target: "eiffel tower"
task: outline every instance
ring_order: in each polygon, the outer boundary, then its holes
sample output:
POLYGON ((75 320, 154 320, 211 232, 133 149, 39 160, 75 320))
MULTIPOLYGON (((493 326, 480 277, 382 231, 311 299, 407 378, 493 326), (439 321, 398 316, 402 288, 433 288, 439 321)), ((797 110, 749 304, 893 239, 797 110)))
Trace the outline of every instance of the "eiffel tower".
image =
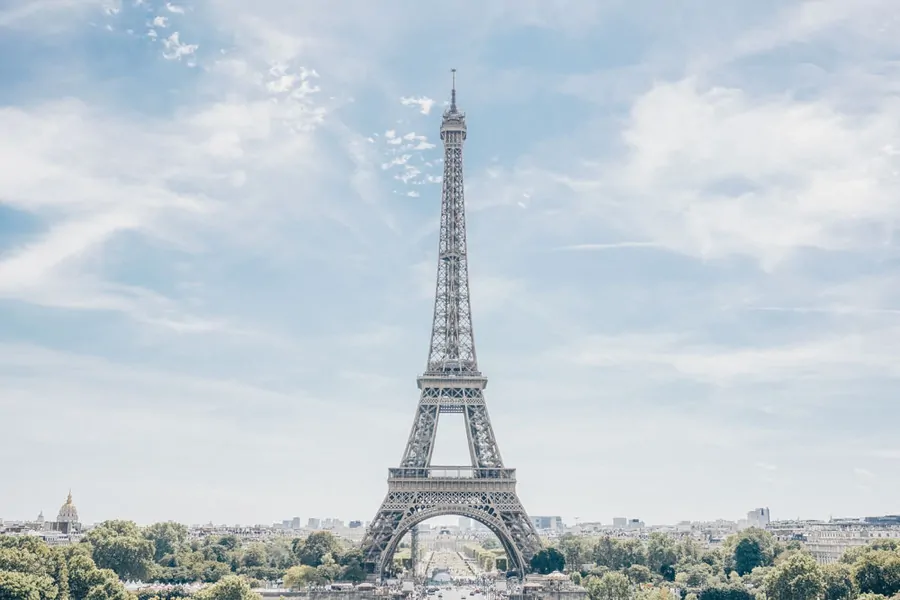
POLYGON ((468 517, 488 527, 498 538, 509 559, 511 567, 521 578, 528 569, 530 559, 541 547, 540 540, 516 493, 515 469, 505 468, 494 436, 483 393, 488 380, 478 369, 471 316, 467 261, 463 166, 463 147, 467 134, 465 115, 457 109, 454 68, 450 107, 443 113, 440 135, 444 148, 444 163, 436 292, 430 350, 426 370, 417 380, 421 392, 416 414, 400 467, 389 469, 388 493, 366 533, 362 548, 367 569, 381 578, 390 572, 394 553, 402 537, 419 523, 433 517, 451 515, 468 517), (471 464, 464 466, 433 466, 431 460, 439 416, 443 413, 460 413, 464 415, 471 464))

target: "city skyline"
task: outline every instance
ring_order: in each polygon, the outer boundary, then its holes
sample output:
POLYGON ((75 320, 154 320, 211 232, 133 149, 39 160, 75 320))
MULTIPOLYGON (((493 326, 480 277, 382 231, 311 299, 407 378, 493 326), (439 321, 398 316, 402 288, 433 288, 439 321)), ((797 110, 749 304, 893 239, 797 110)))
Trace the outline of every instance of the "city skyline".
MULTIPOLYGON (((791 517, 897 514, 900 494, 896 357, 900 352, 896 185, 900 166, 900 114, 891 83, 900 29, 890 1, 729 2, 727 7, 645 0, 639 7, 591 1, 433 5, 353 3, 338 19, 324 2, 203 0, 45 2, 11 0, 0 12, 0 228, 0 456, 4 463, 0 513, 28 517, 71 486, 83 517, 232 523, 330 513, 368 520, 384 494, 386 474, 404 448, 428 349, 440 199, 440 114, 449 98, 449 68, 457 67, 459 93, 471 130, 466 149, 472 314, 494 429, 529 513, 606 518, 636 515, 650 524, 724 517, 764 505, 791 517)), ((466 462, 461 419, 446 418, 438 433, 434 464, 466 462)))

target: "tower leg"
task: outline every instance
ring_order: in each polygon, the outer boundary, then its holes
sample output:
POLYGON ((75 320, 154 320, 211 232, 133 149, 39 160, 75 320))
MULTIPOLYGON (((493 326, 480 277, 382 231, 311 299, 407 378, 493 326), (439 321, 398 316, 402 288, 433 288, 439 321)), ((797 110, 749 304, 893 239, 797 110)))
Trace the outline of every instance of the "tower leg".
MULTIPOLYGON (((428 481, 424 480, 417 490, 390 490, 370 527, 363 543, 365 562, 369 571, 383 577, 392 570, 392 559, 398 545, 403 536, 414 527, 425 520, 438 516, 455 515, 468 517, 485 525, 496 535, 507 554, 511 565, 521 577, 529 570, 531 557, 541 548, 541 542, 515 492, 507 490, 487 489, 488 485, 478 485, 482 490, 442 490, 434 488, 428 489, 428 481)), ((490 484, 490 480, 479 480, 485 484, 490 484)))

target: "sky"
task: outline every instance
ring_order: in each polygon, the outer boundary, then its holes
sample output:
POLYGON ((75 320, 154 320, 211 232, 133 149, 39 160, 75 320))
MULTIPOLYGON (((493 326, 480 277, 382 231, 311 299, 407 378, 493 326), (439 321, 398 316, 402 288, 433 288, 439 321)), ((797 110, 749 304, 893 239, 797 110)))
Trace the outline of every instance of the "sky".
MULTIPOLYGON (((4 0, 0 13, 0 519, 52 517, 70 489, 83 521, 270 523, 297 516, 371 520, 386 492, 387 469, 400 461, 418 399, 415 377, 425 368, 433 304, 441 176, 440 115, 449 98, 450 68, 458 69, 458 99, 469 125, 465 157, 472 306, 480 367, 490 380, 485 394, 505 464, 517 469, 519 495, 530 514, 606 522, 622 515, 652 523, 739 517, 768 505, 774 519, 900 513, 900 248, 894 238, 900 213, 900 19, 895 0, 682 0, 460 0, 448 2, 331 0, 4 0)), ((462 422, 442 417, 434 463, 467 461, 462 422)))

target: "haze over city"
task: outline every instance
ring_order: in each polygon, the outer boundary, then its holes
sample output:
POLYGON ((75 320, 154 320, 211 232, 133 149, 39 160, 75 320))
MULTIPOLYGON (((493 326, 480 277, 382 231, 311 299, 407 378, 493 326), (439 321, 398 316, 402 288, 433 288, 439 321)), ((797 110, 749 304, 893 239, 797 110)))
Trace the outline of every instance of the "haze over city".
MULTIPOLYGON (((480 367, 489 380, 485 396, 504 464, 517 470, 518 495, 530 514, 607 522, 626 515, 651 523, 740 518, 755 507, 770 506, 774 518, 896 515, 900 486, 897 247, 899 123, 895 83, 900 21, 891 0, 672 2, 347 2, 338 16, 331 2, 10 1, 0 8, 0 452, 0 517, 25 518, 57 507, 72 487, 83 521, 269 523, 299 515, 372 520, 386 492, 387 468, 399 466, 418 402, 416 376, 425 370, 434 302, 442 169, 439 127, 450 96, 450 68, 457 69, 458 102, 468 121, 465 161, 472 313, 480 367)), ((442 415, 432 464, 465 464, 469 459, 462 415, 442 415)))

